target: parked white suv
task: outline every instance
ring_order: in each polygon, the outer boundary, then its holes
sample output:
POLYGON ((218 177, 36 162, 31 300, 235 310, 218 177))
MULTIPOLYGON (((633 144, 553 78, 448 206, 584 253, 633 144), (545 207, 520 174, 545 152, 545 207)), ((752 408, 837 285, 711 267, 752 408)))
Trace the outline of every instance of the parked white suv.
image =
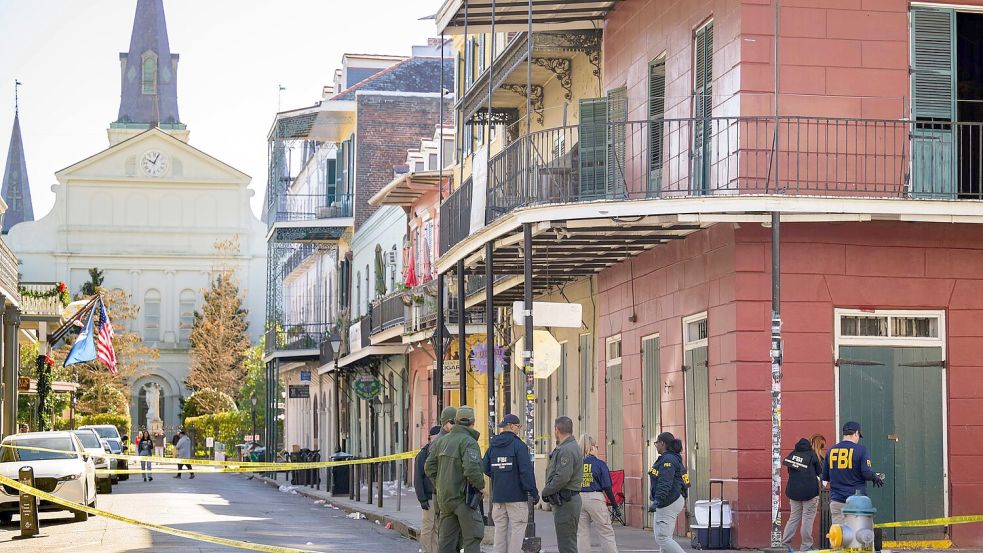
MULTIPOLYGON (((111 452, 115 454, 126 454, 126 442, 121 436, 117 428, 112 425, 107 424, 103 425, 84 425, 79 427, 79 429, 92 429, 98 434, 100 438, 107 440, 111 448, 111 452)), ((117 466, 112 468, 124 469, 128 469, 128 462, 120 459, 116 463, 117 466)), ((114 475, 114 480, 129 480, 129 474, 121 474, 119 475, 114 475)))
POLYGON ((97 472, 96 476, 97 492, 106 494, 112 492, 112 479, 110 474, 104 472, 101 476, 97 471, 108 471, 113 464, 103 455, 107 453, 108 445, 104 448, 103 442, 98 435, 93 429, 86 428, 71 431, 79 440, 85 450, 90 456, 97 472))
MULTIPOLYGON (((15 434, 5 437, 0 444, 60 451, 64 453, 5 447, 0 447, 0 474, 16 481, 20 468, 30 466, 34 469, 35 487, 65 500, 94 507, 97 501, 94 463, 74 434, 68 431, 15 434)), ((15 489, 3 484, 0 488, 0 523, 9 524, 14 513, 18 512, 19 492, 15 489)), ((86 512, 69 509, 42 499, 39 503, 39 511, 55 511, 68 510, 74 513, 76 521, 85 521, 89 517, 86 512)))

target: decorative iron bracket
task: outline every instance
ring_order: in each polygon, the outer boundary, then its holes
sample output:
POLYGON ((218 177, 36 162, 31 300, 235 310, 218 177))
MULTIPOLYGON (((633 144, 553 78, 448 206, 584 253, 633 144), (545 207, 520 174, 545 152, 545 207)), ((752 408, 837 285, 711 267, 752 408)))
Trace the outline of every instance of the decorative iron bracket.
MULTIPOLYGON (((530 100, 533 112, 537 114, 537 122, 542 125, 544 120, 544 91, 542 85, 531 85, 529 89, 531 93, 530 100)), ((504 83, 501 87, 502 89, 519 95, 525 98, 527 94, 527 86, 522 84, 504 83)))
POLYGON ((565 58, 538 58, 533 58, 533 63, 538 66, 542 67, 549 71, 558 79, 559 83, 565 91, 564 97, 567 101, 571 101, 572 97, 572 63, 571 59, 565 58))

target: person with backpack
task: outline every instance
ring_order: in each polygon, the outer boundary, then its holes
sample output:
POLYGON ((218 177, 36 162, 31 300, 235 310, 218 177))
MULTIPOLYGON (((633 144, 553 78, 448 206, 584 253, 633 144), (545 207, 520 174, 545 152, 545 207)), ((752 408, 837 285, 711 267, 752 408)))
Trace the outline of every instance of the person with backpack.
POLYGON ((685 499, 690 481, 688 473, 681 459, 682 442, 669 432, 663 432, 657 436, 656 446, 659 456, 649 471, 650 487, 650 512, 654 512, 653 519, 653 530, 656 542, 663 553, 683 553, 683 549, 672 537, 678 515, 685 509, 685 499))
POLYGON ((783 533, 782 544, 789 553, 794 551, 791 545, 792 539, 801 525, 801 551, 812 550, 813 542, 812 531, 818 507, 820 479, 822 472, 822 466, 819 455, 813 450, 810 440, 803 438, 798 441, 793 451, 786 456, 783 462, 788 472, 788 478, 785 493, 789 499, 791 508, 790 516, 783 533))

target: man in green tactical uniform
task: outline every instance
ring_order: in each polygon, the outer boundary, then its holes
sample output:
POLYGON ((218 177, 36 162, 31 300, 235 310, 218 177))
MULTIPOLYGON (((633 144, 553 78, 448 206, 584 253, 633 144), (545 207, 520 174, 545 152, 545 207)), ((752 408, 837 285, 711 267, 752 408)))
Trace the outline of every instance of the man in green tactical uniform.
POLYGON ((447 434, 432 442, 425 466, 425 472, 435 484, 439 515, 438 534, 438 553, 457 553, 459 538, 463 537, 463 546, 465 553, 480 553, 480 545, 484 532, 483 519, 478 509, 481 504, 481 491, 485 484, 481 463, 481 455, 477 440, 480 434, 472 428, 474 421, 474 410, 468 406, 462 406, 457 410, 454 428, 447 434))
POLYGON ((573 422, 569 417, 561 416, 554 421, 554 435, 558 446, 551 452, 546 472, 546 483, 540 496, 553 506, 554 522, 557 538, 559 553, 578 553, 577 537, 581 506, 580 490, 582 486, 583 472, 583 459, 582 450, 573 436, 573 422))

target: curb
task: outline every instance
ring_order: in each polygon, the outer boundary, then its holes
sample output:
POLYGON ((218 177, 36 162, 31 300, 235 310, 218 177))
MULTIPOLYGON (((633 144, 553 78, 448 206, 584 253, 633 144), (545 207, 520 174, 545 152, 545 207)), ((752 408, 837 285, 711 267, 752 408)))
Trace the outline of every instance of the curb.
MULTIPOLYGON (((293 488, 298 494, 307 498, 322 501, 348 513, 356 512, 362 514, 366 520, 377 522, 381 525, 392 524, 392 530, 397 532, 402 536, 418 542, 419 536, 419 528, 411 526, 402 521, 396 519, 389 516, 361 510, 346 504, 342 504, 331 500, 330 498, 321 496, 309 491, 302 487, 297 486, 293 488)), ((269 486, 279 489, 282 484, 276 481, 257 474, 254 478, 269 486)))

